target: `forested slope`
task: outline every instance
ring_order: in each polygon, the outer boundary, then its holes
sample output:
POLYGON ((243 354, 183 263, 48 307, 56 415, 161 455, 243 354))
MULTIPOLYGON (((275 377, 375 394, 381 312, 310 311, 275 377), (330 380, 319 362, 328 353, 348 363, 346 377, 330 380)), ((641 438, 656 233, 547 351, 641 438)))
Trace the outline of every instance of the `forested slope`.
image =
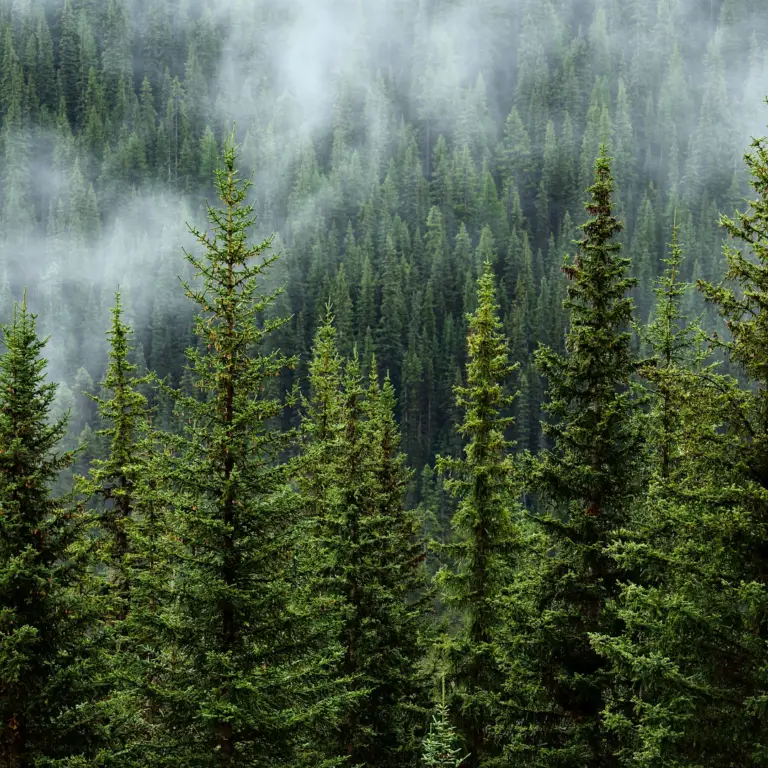
POLYGON ((284 385, 306 380, 307 353, 327 300, 332 300, 343 354, 357 344, 363 359, 375 349, 382 371, 389 371, 396 391, 406 453, 417 470, 438 451, 456 448, 451 390, 465 363, 466 312, 473 310, 474 282, 486 257, 500 281, 502 319, 519 369, 520 411, 515 429, 519 447, 537 450, 542 383, 531 367, 531 353, 540 341, 561 349, 564 331, 562 261, 583 217, 582 203, 600 141, 606 140, 615 159, 616 205, 639 284, 634 294, 640 320, 646 320, 653 300, 652 289, 676 211, 681 243, 687 254, 683 278, 718 278, 723 272, 717 212, 733 212, 745 190, 741 156, 751 134, 760 132, 766 10, 757 2, 590 2, 193 3, 161 1, 37 3, 32 0, 2 5, 2 196, 5 314, 23 284, 52 340, 53 374, 66 385, 59 398, 78 401, 71 429, 76 435, 93 423, 94 411, 78 394, 103 374, 106 353, 102 338, 114 287, 120 283, 140 344, 139 363, 179 383, 184 350, 191 338, 191 312, 177 291, 185 226, 212 190, 212 173, 224 134, 236 119, 243 168, 254 168, 259 232, 276 232, 283 257, 274 279, 287 285, 279 310, 292 316, 278 343, 302 361, 284 385))

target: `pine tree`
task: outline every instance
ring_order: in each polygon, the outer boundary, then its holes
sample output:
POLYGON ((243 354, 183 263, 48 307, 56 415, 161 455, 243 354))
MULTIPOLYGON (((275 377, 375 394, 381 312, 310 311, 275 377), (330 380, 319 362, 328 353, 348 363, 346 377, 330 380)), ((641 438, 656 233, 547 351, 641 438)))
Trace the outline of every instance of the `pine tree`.
POLYGON ((455 635, 445 639, 449 678, 456 687, 453 696, 457 705, 460 731, 471 747, 470 765, 476 766, 499 750, 490 734, 499 690, 500 674, 495 661, 495 634, 499 625, 497 600, 504 585, 508 582, 518 534, 515 519, 517 485, 505 433, 514 420, 503 413, 512 406, 514 398, 503 392, 514 369, 508 359, 507 345, 501 330, 491 265, 487 262, 477 285, 478 308, 469 319, 467 386, 455 388, 457 405, 466 411, 459 431, 466 441, 464 459, 438 457, 436 466, 439 473, 450 475, 445 487, 459 502, 452 524, 454 539, 445 549, 458 566, 458 570, 441 569, 436 578, 443 589, 443 601, 458 613, 460 626, 455 635))
POLYGON ((54 65, 53 43, 44 10, 39 8, 36 32, 37 49, 36 54, 36 82, 38 90, 39 104, 49 112, 49 119, 56 114, 56 75, 54 65))
MULTIPOLYGON (((701 280, 698 284, 706 298, 715 305, 726 323, 733 340, 726 346, 729 356, 737 365, 742 366, 747 375, 758 387, 755 397, 761 433, 763 420, 768 419, 768 411, 760 404, 768 390, 768 351, 763 343, 765 333, 762 306, 762 296, 768 289, 768 246, 765 241, 766 233, 761 219, 768 211, 768 139, 753 139, 752 151, 745 155, 746 165, 751 175, 750 184, 759 197, 749 202, 751 210, 744 213, 737 213, 736 220, 722 215, 720 223, 730 237, 747 247, 757 259, 756 263, 739 249, 728 245, 724 251, 728 267, 724 280, 733 281, 742 289, 738 292, 726 284, 719 286, 701 280)), ((763 459, 756 455, 755 459, 762 463, 763 459)))
POLYGON ((654 289, 657 299, 655 311, 647 326, 637 328, 653 357, 643 367, 644 377, 655 387, 651 422, 654 428, 652 441, 656 471, 660 478, 667 479, 672 475, 676 437, 682 428, 683 394, 695 386, 689 374, 702 368, 703 356, 702 352, 703 332, 698 322, 687 317, 682 310, 682 299, 692 286, 680 279, 685 258, 679 240, 679 228, 675 222, 669 256, 662 260, 666 267, 665 273, 657 281, 654 289))
POLYGON ((310 369, 310 399, 303 404, 302 432, 306 440, 299 462, 299 476, 307 518, 302 564, 313 596, 323 610, 330 614, 325 653, 333 662, 333 676, 344 686, 346 693, 335 726, 320 744, 321 753, 330 758, 352 753, 359 748, 355 715, 359 701, 368 691, 357 668, 360 585, 355 567, 358 554, 359 509, 354 500, 355 491, 363 482, 360 398, 363 394, 355 357, 343 372, 341 359, 336 346, 332 317, 328 308, 325 320, 317 332, 310 369))
POLYGON ((668 765, 696 764, 729 765, 737 755, 740 764, 749 764, 746 735, 750 719, 733 704, 733 653, 740 658, 750 643, 743 643, 739 589, 735 571, 742 570, 735 553, 723 540, 722 532, 737 524, 743 513, 728 487, 733 477, 732 452, 722 426, 739 411, 736 383, 717 373, 716 364, 704 365, 701 327, 686 318, 680 307, 689 285, 680 281, 682 254, 675 226, 666 272, 658 281, 655 317, 642 332, 653 355, 643 367, 643 374, 653 386, 648 435, 651 456, 649 492, 637 503, 632 528, 613 544, 611 553, 618 565, 633 576, 622 587, 616 603, 624 627, 621 635, 593 635, 594 647, 611 663, 611 674, 618 684, 603 713, 617 740, 615 752, 623 764, 668 765))
POLYGON ((699 280, 699 288, 725 321, 731 339, 722 342, 730 364, 747 379, 738 398, 731 396, 726 429, 718 447, 724 477, 709 475, 708 500, 721 507, 724 487, 731 489, 726 495, 733 533, 726 540, 726 551, 732 559, 727 565, 737 564, 739 590, 731 599, 729 606, 741 606, 729 625, 739 629, 739 664, 728 663, 726 680, 720 684, 731 689, 729 699, 738 703, 733 719, 725 729, 734 752, 741 755, 744 764, 757 764, 767 756, 762 734, 765 727, 764 693, 767 656, 765 646, 768 603, 765 590, 768 559, 766 532, 768 521, 765 493, 768 483, 768 358, 766 352, 766 324, 765 297, 768 286, 768 233, 764 222, 768 205, 768 140, 756 137, 744 157, 750 176, 750 184, 755 194, 747 211, 737 213, 735 218, 721 216, 720 224, 740 248, 725 244, 724 253, 728 267, 724 283, 717 285, 699 280), (719 485, 729 476, 733 478, 728 485, 719 485))
POLYGON ((49 761, 92 757, 97 733, 84 715, 91 675, 98 676, 92 650, 102 640, 96 622, 100 608, 95 583, 87 571, 92 561, 91 517, 74 499, 54 499, 50 490, 59 473, 73 463, 74 453, 59 450, 67 429, 66 418, 48 422, 58 386, 46 380, 45 342, 36 335, 36 316, 28 312, 25 295, 23 303, 15 307, 12 322, 2 327, 6 351, 0 359, 0 565, 0 760, 7 768, 21 768, 49 761))
POLYGON ((81 42, 75 13, 70 0, 66 0, 62 9, 60 25, 61 30, 58 48, 59 67, 58 74, 61 104, 66 110, 65 114, 70 126, 76 125, 81 102, 81 94, 79 90, 79 81, 82 66, 80 50, 81 42))
POLYGON ((524 765, 614 766, 610 735, 601 718, 612 687, 607 665, 590 644, 590 632, 617 636, 623 627, 611 602, 618 594, 621 573, 607 549, 621 528, 629 523, 632 505, 640 490, 643 449, 639 403, 630 384, 637 365, 630 351, 631 300, 625 295, 635 282, 627 276, 629 260, 618 255, 620 246, 614 239, 622 224, 612 215, 609 159, 602 145, 586 207, 591 217, 584 226, 577 256, 562 268, 571 282, 564 306, 571 313, 565 356, 541 346, 536 355, 539 370, 548 380, 547 420, 542 426, 553 447, 543 452, 529 473, 529 484, 537 494, 540 512, 535 518, 548 536, 548 545, 534 561, 537 572, 527 575, 529 594, 517 597, 523 602, 512 606, 510 635, 519 637, 510 650, 512 671, 509 681, 510 706, 522 716, 510 725, 509 755, 524 765))
POLYGON ((110 600, 105 611, 108 627, 101 650, 109 693, 101 702, 96 716, 107 720, 111 737, 101 757, 127 765, 163 764, 161 754, 173 746, 174 717, 169 714, 175 705, 167 689, 167 654, 173 643, 170 597, 172 536, 166 517, 174 497, 160 493, 161 466, 167 462, 166 447, 150 433, 148 403, 143 391, 153 378, 147 374, 138 377, 138 366, 132 363, 131 328, 125 323, 121 293, 117 292, 109 332, 109 362, 100 395, 90 398, 97 403, 102 426, 95 434, 108 444, 104 457, 93 460, 88 478, 80 478, 79 492, 100 500, 97 509, 101 529, 102 561, 107 565, 110 600))
MULTIPOLYGON (((427 691, 422 659, 430 633, 431 593, 427 585, 424 565, 426 546, 419 517, 415 510, 406 510, 406 495, 412 472, 405 466, 406 457, 400 450, 400 433, 395 418, 396 398, 394 388, 388 376, 380 387, 375 359, 372 363, 365 403, 369 445, 372 494, 368 517, 380 516, 385 533, 380 544, 383 550, 377 576, 379 594, 377 648, 370 658, 370 669, 376 673, 376 684, 369 701, 369 725, 375 737, 363 758, 366 765, 384 767, 396 762, 406 765, 416 764, 421 725, 427 710, 427 691)), ((371 584, 371 597, 375 597, 376 584, 371 584)))
POLYGON ((356 355, 342 369, 329 310, 318 332, 310 368, 311 394, 306 403, 301 427, 307 439, 299 463, 307 520, 305 562, 314 597, 322 607, 328 629, 325 657, 336 658, 334 682, 344 690, 340 715, 332 736, 325 738, 324 758, 346 755, 350 764, 372 766, 415 765, 420 725, 426 702, 426 682, 420 668, 428 611, 423 563, 424 547, 418 515, 405 510, 404 501, 410 473, 405 469, 403 456, 398 453, 399 434, 394 418, 394 391, 389 381, 379 387, 375 361, 371 362, 370 384, 363 388, 356 355))

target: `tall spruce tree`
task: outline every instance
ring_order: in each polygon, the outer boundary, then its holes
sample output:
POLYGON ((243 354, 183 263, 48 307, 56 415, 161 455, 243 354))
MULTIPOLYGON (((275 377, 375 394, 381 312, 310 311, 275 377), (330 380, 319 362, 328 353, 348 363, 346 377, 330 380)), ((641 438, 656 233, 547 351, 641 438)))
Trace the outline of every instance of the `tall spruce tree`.
POLYGON ((382 549, 379 579, 380 624, 377 654, 370 659, 377 674, 376 687, 370 700, 371 724, 376 739, 366 761, 367 766, 416 765, 424 722, 427 716, 429 700, 423 660, 431 634, 432 593, 426 580, 426 544, 418 511, 406 508, 406 496, 412 474, 400 449, 400 431, 395 419, 396 395, 388 375, 380 387, 375 359, 373 358, 365 402, 371 451, 370 462, 372 493, 370 515, 378 514, 382 517, 387 534, 381 543, 382 549))
POLYGON ((187 294, 199 307, 194 330, 200 344, 186 352, 198 397, 172 391, 183 427, 181 436, 165 436, 174 453, 165 482, 174 492, 174 527, 184 546, 175 571, 176 628, 175 706, 181 727, 177 763, 191 766, 280 765, 295 759, 302 743, 303 725, 323 705, 307 696, 313 674, 307 661, 308 636, 303 613, 291 590, 292 532, 295 527, 295 500, 287 485, 286 465, 280 461, 292 435, 275 432, 271 424, 283 411, 285 403, 267 394, 272 380, 295 361, 275 352, 264 355, 259 347, 286 319, 259 320, 280 292, 264 291, 265 276, 278 255, 267 253, 272 239, 248 246, 247 233, 254 223, 253 206, 245 202, 251 182, 238 179, 234 134, 228 139, 216 180, 222 208, 207 207, 211 232, 189 228, 205 252, 199 257, 184 251, 195 272, 196 282, 184 281, 187 294))
POLYGON ((768 758, 764 735, 766 726, 765 691, 768 662, 768 506, 768 372, 766 295, 768 291, 768 139, 756 137, 744 157, 755 195, 746 211, 737 213, 735 218, 721 216, 720 224, 739 247, 725 244, 724 253, 728 267, 723 284, 717 285, 700 280, 698 284, 707 300, 713 304, 725 322, 731 337, 723 343, 728 361, 747 379, 738 399, 731 396, 716 453, 707 455, 719 458, 720 478, 708 467, 707 499, 720 511, 723 507, 729 524, 718 535, 728 557, 723 566, 736 569, 738 576, 732 576, 735 588, 726 607, 734 612, 718 624, 739 631, 717 667, 728 674, 719 679, 721 689, 728 690, 730 721, 722 731, 732 752, 746 765, 757 765, 768 758))
POLYGON ((500 751, 492 736, 501 676, 496 661, 495 634, 501 625, 497 599, 513 572, 512 565, 519 534, 516 520, 518 485, 505 432, 514 420, 507 414, 515 398, 504 392, 515 366, 510 363, 496 299, 492 266, 487 262, 477 284, 477 309, 469 318, 467 385, 455 387, 457 405, 464 410, 464 420, 458 429, 465 441, 464 458, 437 457, 437 471, 449 476, 445 487, 459 502, 452 521, 453 540, 444 547, 457 566, 456 571, 443 567, 436 577, 443 590, 443 600, 457 615, 460 627, 444 641, 448 676, 455 688, 453 693, 460 732, 472 750, 467 765, 476 766, 500 751))
POLYGON ((528 481, 538 497, 540 512, 535 518, 547 534, 547 545, 534 562, 536 573, 527 579, 528 594, 521 596, 528 610, 512 610, 511 617, 523 623, 510 630, 519 637, 512 647, 517 654, 509 680, 510 712, 508 755, 522 765, 604 768, 616 764, 609 730, 603 722, 603 711, 612 693, 607 662, 592 648, 590 634, 597 632, 614 636, 623 630, 612 601, 618 595, 621 572, 607 550, 620 529, 629 522, 632 505, 640 492, 643 450, 641 413, 631 382, 637 366, 629 347, 633 304, 626 294, 635 282, 627 276, 630 260, 619 256, 620 245, 613 239, 623 226, 612 214, 610 162, 602 145, 586 207, 591 217, 584 226, 578 254, 562 268, 570 282, 564 307, 571 312, 565 356, 541 346, 536 354, 539 370, 548 380, 547 420, 542 426, 552 445, 534 464, 528 481))
POLYGON ((138 376, 138 366, 130 362, 132 329, 124 322, 122 298, 118 290, 108 332, 109 360, 100 395, 91 397, 98 405, 102 426, 95 433, 108 444, 105 458, 93 460, 88 478, 80 478, 79 491, 99 501, 96 511, 100 525, 101 559, 108 569, 109 600, 105 614, 107 628, 102 649, 105 668, 103 676, 107 694, 100 703, 100 714, 109 724, 110 741, 100 757, 106 762, 130 766, 163 764, 163 752, 173 746, 174 718, 168 715, 174 704, 167 690, 167 651, 173 644, 169 606, 171 534, 165 517, 173 498, 163 498, 158 486, 159 468, 165 459, 164 447, 151 433, 149 404, 141 390, 150 384, 151 375, 138 376))
POLYGON ((345 720, 345 713, 354 707, 365 691, 358 688, 356 677, 346 677, 342 669, 344 662, 343 628, 344 624, 343 558, 344 551, 339 542, 343 529, 343 518, 340 514, 342 498, 346 492, 344 472, 356 469, 354 464, 344 464, 342 457, 345 430, 342 397, 343 362, 336 346, 336 335, 330 303, 326 308, 326 315, 316 334, 309 369, 309 394, 303 401, 301 428, 302 450, 296 462, 296 474, 302 497, 303 515, 297 561, 300 580, 308 585, 309 599, 315 610, 316 625, 328 664, 328 675, 339 693, 339 710, 332 713, 327 726, 313 736, 317 754, 332 760, 345 754, 345 747, 336 733, 345 720))
POLYGON ((45 341, 36 336, 36 316, 29 313, 25 300, 14 308, 12 323, 2 327, 5 350, 0 362, 0 763, 6 768, 26 768, 51 761, 82 760, 93 758, 97 734, 85 713, 89 682, 96 674, 94 649, 102 639, 96 622, 100 611, 96 581, 89 574, 93 546, 87 530, 94 524, 90 515, 72 499, 53 498, 50 489, 60 471, 72 465, 73 452, 61 452, 59 446, 66 434, 66 418, 49 421, 58 385, 46 381, 45 341))
MULTIPOLYGON (((730 237, 740 243, 740 248, 726 245, 724 252, 728 267, 724 282, 721 286, 699 280, 699 286, 707 299, 714 304, 725 322, 732 339, 724 344, 730 360, 745 373, 750 383, 754 385, 753 410, 746 428, 750 436, 748 465, 752 476, 762 486, 768 487, 768 348, 765 343, 768 335, 764 297, 768 290, 768 229, 764 222, 768 212, 768 139, 753 139, 752 150, 745 155, 746 164, 751 176, 750 183, 757 195, 747 212, 738 213, 735 220, 725 216, 721 216, 720 223, 730 237)), ((768 563, 768 542, 754 555, 762 563, 768 563)))

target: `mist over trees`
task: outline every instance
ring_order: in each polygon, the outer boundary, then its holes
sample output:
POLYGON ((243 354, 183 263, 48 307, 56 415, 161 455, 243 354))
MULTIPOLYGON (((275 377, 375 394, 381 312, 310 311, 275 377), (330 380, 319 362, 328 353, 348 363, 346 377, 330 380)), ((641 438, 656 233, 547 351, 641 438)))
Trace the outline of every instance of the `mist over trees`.
POLYGON ((766 121, 768 7, 757 0, 210 0, 0 0, 0 651, 0 765, 10 768, 107 766, 588 768, 767 765, 768 548, 766 277, 768 180, 766 121))

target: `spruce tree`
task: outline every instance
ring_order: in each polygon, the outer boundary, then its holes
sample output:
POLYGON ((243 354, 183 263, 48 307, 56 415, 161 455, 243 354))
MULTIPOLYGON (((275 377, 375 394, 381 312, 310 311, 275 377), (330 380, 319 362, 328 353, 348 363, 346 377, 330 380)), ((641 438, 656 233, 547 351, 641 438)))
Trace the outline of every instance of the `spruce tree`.
POLYGON ((88 482, 84 487, 87 492, 102 499, 101 527, 105 533, 104 554, 109 569, 116 600, 115 615, 118 621, 124 619, 129 609, 130 583, 125 568, 129 545, 127 526, 135 508, 135 491, 137 471, 141 464, 137 448, 140 430, 147 415, 147 401, 138 388, 147 382, 147 378, 137 379, 135 375, 136 365, 129 362, 131 329, 124 323, 121 296, 117 291, 112 312, 112 321, 107 337, 109 344, 109 362, 102 386, 105 396, 92 396, 93 401, 97 403, 103 427, 95 433, 109 442, 107 458, 93 460, 88 482))
POLYGON ((342 360, 335 343, 336 333, 330 304, 327 304, 325 318, 316 333, 312 359, 309 365, 310 394, 302 400, 301 452, 296 461, 296 475, 302 498, 302 522, 300 528, 300 546, 297 556, 299 580, 308 585, 309 601, 313 606, 317 633, 328 663, 328 677, 338 694, 339 710, 328 713, 326 726, 314 735, 315 750, 323 758, 340 759, 345 749, 335 735, 347 708, 354 707, 361 694, 354 688, 354 681, 346 678, 340 670, 343 660, 343 646, 341 641, 343 595, 340 588, 336 539, 340 496, 343 492, 341 454, 344 426, 342 415, 342 360))
POLYGON ((701 372, 704 355, 702 351, 704 335, 698 321, 687 317, 682 308, 682 300, 692 286, 681 279, 685 256, 679 241, 679 228, 675 222, 669 256, 661 261, 667 266, 664 273, 658 280, 654 292, 657 298, 655 309, 648 324, 637 328, 639 335, 652 354, 640 371, 653 388, 650 426, 653 432, 649 441, 652 452, 653 469, 656 476, 663 481, 671 478, 674 473, 675 454, 680 450, 676 443, 682 426, 684 392, 690 392, 696 385, 695 377, 690 376, 694 371, 701 372))
POLYGON ((174 527, 183 543, 174 578, 176 609, 175 711, 183 735, 177 756, 178 764, 206 766, 279 765, 294 759, 302 740, 303 724, 323 705, 306 696, 313 676, 307 660, 305 616, 291 593, 290 568, 296 504, 287 486, 287 466, 281 461, 291 434, 275 432, 270 423, 282 414, 285 404, 267 393, 273 379, 296 362, 275 351, 266 355, 260 351, 266 337, 287 321, 282 318, 260 322, 260 317, 280 293, 264 289, 265 277, 278 255, 267 253, 272 239, 251 246, 246 241, 254 222, 253 205, 245 203, 251 180, 239 180, 233 135, 224 148, 223 167, 215 172, 222 208, 207 207, 211 232, 189 228, 205 252, 200 257, 184 251, 195 272, 195 282, 183 281, 188 297, 199 306, 194 333, 201 343, 186 352, 198 398, 172 391, 183 429, 181 436, 164 436, 173 452, 164 486, 174 492, 174 527))
POLYGON ((159 468, 165 459, 165 448, 150 431, 148 402, 141 390, 151 382, 151 375, 137 376, 138 366, 130 362, 132 330, 125 322, 121 295, 118 290, 107 336, 109 343, 109 362, 99 395, 91 398, 97 403, 102 426, 95 434, 108 444, 104 457, 93 460, 88 478, 80 478, 79 491, 98 501, 96 508, 101 534, 101 561, 107 566, 109 594, 105 615, 107 628, 102 646, 103 678, 108 693, 101 702, 99 715, 109 723, 110 741, 101 758, 126 766, 163 764, 162 753, 172 745, 173 718, 168 716, 174 705, 167 692, 167 652, 173 645, 169 607, 171 535, 166 518, 168 508, 173 504, 173 498, 164 498, 159 489, 159 468))
POLYGON ((495 635, 500 623, 497 601, 512 572, 513 557, 518 540, 516 516, 518 486, 505 433, 514 420, 506 414, 515 398, 504 393, 513 370, 498 314, 491 264, 487 262, 477 284, 477 310, 469 318, 467 385, 455 387, 457 405, 464 410, 464 421, 457 429, 465 441, 464 458, 438 457, 436 465, 438 472, 450 476, 444 486, 459 502, 452 521, 453 540, 445 546, 446 552, 457 564, 457 570, 443 568, 437 575, 444 603, 457 613, 460 628, 444 641, 448 676, 455 688, 453 692, 460 732, 471 748, 470 766, 476 766, 499 751, 491 733, 500 686, 500 673, 496 663, 495 635))
POLYGON ((0 719, 0 763, 8 768, 24 768, 49 761, 92 758, 95 748, 97 731, 84 713, 90 684, 97 675, 94 649, 102 639, 96 622, 100 609, 96 583, 87 570, 92 562, 91 516, 73 498, 61 499, 52 496, 51 487, 60 472, 72 464, 74 453, 59 450, 66 433, 66 418, 49 421, 58 385, 46 381, 45 344, 36 334, 36 315, 29 313, 25 297, 21 305, 15 305, 12 322, 2 327, 5 351, 0 360, 0 719))
POLYGON ((724 418, 720 420, 718 440, 708 439, 706 457, 718 463, 707 467, 706 499, 714 508, 727 514, 728 528, 717 529, 727 558, 723 566, 736 569, 738 576, 732 576, 735 589, 723 607, 732 611, 717 624, 739 632, 718 665, 720 689, 729 690, 728 700, 736 705, 724 730, 732 752, 740 756, 743 764, 755 766, 766 759, 764 693, 768 663, 766 639, 768 552, 768 506, 765 499, 768 486, 768 355, 766 351, 766 294, 768 290, 768 229, 765 222, 768 209, 768 140, 756 137, 744 157, 754 194, 746 211, 720 218, 720 224, 738 247, 726 243, 724 253, 728 267, 724 282, 718 285, 699 280, 699 288, 724 320, 730 337, 720 342, 732 367, 747 380, 737 396, 730 395, 724 418))
POLYGON ((732 240, 737 241, 741 247, 725 246, 724 253, 728 267, 723 284, 717 285, 699 280, 699 286, 708 301, 712 302, 725 321, 732 339, 724 345, 731 361, 741 368, 748 378, 755 386, 753 423, 749 431, 755 434, 756 439, 750 449, 750 463, 757 481, 768 486, 768 454, 761 436, 768 431, 768 351, 765 342, 768 335, 763 297, 768 290, 768 232, 763 220, 768 213, 768 139, 753 139, 752 150, 745 155, 746 164, 751 176, 750 184, 758 196, 749 202, 750 208, 747 212, 738 212, 735 219, 722 215, 720 223, 732 240))
POLYGON ((395 419, 396 395, 388 376, 380 387, 375 359, 372 360, 365 405, 371 454, 369 459, 373 493, 368 514, 381 516, 386 534, 380 545, 383 550, 378 575, 380 624, 377 653, 371 657, 372 669, 376 671, 376 686, 369 701, 371 728, 376 735, 365 764, 384 767, 391 764, 416 765, 422 726, 428 707, 427 684, 423 663, 431 635, 432 592, 428 587, 425 564, 426 546, 420 518, 416 510, 406 508, 406 494, 413 474, 406 466, 406 457, 400 450, 400 431, 395 419))
POLYGON ((536 355, 539 370, 548 380, 547 420, 542 426, 553 447, 543 451, 530 470, 529 483, 538 498, 539 513, 535 517, 548 538, 525 581, 529 594, 518 594, 510 612, 511 674, 508 683, 510 715, 508 754, 521 764, 602 767, 616 764, 609 731, 601 719, 612 688, 607 662, 593 649, 590 638, 595 631, 615 637, 623 628, 611 601, 618 595, 621 572, 607 550, 620 529, 629 523, 632 506, 640 491, 643 448, 639 402, 631 382, 637 366, 630 349, 631 299, 626 296, 635 281, 627 276, 630 260, 619 255, 620 244, 613 239, 623 225, 612 215, 610 162, 602 145, 586 207, 591 218, 584 226, 578 254, 562 268, 570 282, 564 307, 571 313, 564 356, 541 346, 536 355))
POLYGON ((739 530, 744 512, 738 501, 738 462, 734 464, 733 438, 722 428, 739 413, 741 399, 735 382, 718 373, 716 364, 706 365, 701 343, 703 334, 697 322, 686 318, 681 305, 690 286, 680 280, 682 253, 675 226, 667 269, 656 287, 657 302, 653 321, 641 331, 653 354, 641 370, 652 387, 648 436, 651 476, 647 494, 637 502, 632 527, 610 547, 615 562, 632 577, 623 584, 615 604, 624 628, 620 635, 594 634, 593 645, 611 666, 611 675, 617 683, 603 714, 614 735, 615 754, 622 765, 714 765, 749 764, 749 717, 738 705, 737 681, 750 678, 750 668, 741 665, 752 643, 744 642, 743 607, 739 583, 742 552, 728 543, 731 530, 739 530))
POLYGON ((421 666, 428 619, 428 593, 425 587, 424 546, 416 513, 405 510, 405 495, 410 476, 399 450, 399 431, 394 420, 394 390, 389 382, 379 386, 375 360, 371 361, 370 386, 364 388, 356 354, 343 366, 337 347, 330 309, 317 333, 310 370, 310 397, 305 401, 302 428, 306 441, 298 465, 307 516, 304 561, 311 593, 321 607, 327 629, 325 655, 334 661, 332 675, 341 706, 334 730, 325 736, 324 757, 345 756, 350 765, 380 766, 417 764, 420 726, 426 709, 426 681, 421 666))

